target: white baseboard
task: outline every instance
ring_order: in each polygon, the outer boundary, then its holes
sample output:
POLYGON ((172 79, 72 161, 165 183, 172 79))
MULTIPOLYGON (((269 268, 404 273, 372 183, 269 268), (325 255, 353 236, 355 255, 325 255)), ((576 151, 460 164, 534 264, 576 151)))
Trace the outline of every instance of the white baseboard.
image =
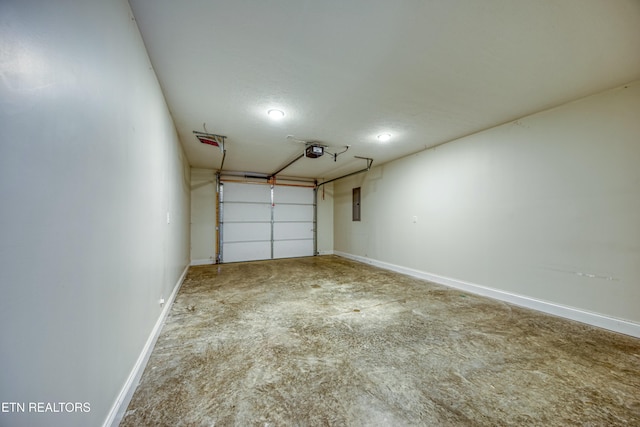
POLYGON ((208 265, 215 264, 215 260, 213 259, 198 259, 196 260, 191 260, 190 265, 193 266, 204 265, 208 265))
POLYGON ((189 266, 186 266, 175 286, 170 296, 165 302, 163 309, 142 350, 129 376, 110 411, 102 427, 117 427, 122 420, 146 366, 167 316, 179 290, 186 276, 189 266))
POLYGON ((523 307, 532 309, 616 332, 640 338, 640 324, 576 308, 545 301, 492 288, 451 278, 425 272, 361 256, 354 255, 334 250, 335 255, 372 265, 385 269, 408 275, 450 287, 466 291, 471 293, 488 297, 523 307))
POLYGON ((319 251, 318 250, 317 255, 333 255, 334 253, 334 251, 332 250, 325 250, 321 251, 319 251))

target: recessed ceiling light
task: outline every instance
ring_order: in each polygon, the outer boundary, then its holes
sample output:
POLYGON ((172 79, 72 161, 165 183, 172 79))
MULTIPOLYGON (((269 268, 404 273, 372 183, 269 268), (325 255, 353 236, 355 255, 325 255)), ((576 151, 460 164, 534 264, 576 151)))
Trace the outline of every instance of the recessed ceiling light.
POLYGON ((267 113, 270 118, 275 119, 280 119, 284 117, 285 115, 286 114, 282 111, 277 109, 272 109, 267 111, 267 113))
POLYGON ((391 134, 387 133, 384 133, 377 136, 377 139, 383 142, 387 141, 391 138, 391 134))

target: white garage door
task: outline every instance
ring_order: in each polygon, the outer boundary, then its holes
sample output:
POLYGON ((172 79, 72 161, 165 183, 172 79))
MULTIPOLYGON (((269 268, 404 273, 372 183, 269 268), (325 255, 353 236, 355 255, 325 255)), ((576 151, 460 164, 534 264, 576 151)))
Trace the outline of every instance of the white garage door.
POLYGON ((276 186, 272 188, 268 185, 223 182, 221 186, 221 262, 231 262, 307 256, 314 255, 314 228, 315 224, 314 193, 313 188, 284 186, 276 186))

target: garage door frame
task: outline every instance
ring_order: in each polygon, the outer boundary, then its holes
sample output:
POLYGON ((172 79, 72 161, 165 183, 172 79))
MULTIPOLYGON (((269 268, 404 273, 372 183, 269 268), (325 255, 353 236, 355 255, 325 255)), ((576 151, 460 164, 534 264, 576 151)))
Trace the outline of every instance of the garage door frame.
POLYGON ((218 249, 217 259, 218 263, 310 256, 317 255, 317 193, 315 185, 244 181, 233 179, 218 178, 218 213, 217 217, 218 249), (248 193, 247 200, 240 200, 234 195, 231 200, 225 196, 224 184, 255 186, 248 193), (239 219, 228 219, 234 209, 237 216, 243 205, 252 207, 256 212, 247 212, 244 218, 241 213, 239 219), (245 233, 236 242, 229 237, 235 233, 234 237, 238 238, 239 234, 233 229, 243 229, 245 233), (255 239, 246 239, 248 228, 253 228, 256 234, 255 239), (244 259, 239 255, 242 245, 249 256, 244 259), (264 193, 257 190, 258 186, 266 187, 264 193), (279 193, 278 189, 285 190, 289 188, 291 191, 279 193), (265 225, 268 225, 268 240, 265 235, 267 231, 265 225), (269 250, 267 254, 265 243, 268 243, 269 250), (268 215, 264 210, 268 204, 268 215), (312 194, 306 194, 305 189, 309 190, 312 194), (237 252, 232 252, 233 247, 237 252))

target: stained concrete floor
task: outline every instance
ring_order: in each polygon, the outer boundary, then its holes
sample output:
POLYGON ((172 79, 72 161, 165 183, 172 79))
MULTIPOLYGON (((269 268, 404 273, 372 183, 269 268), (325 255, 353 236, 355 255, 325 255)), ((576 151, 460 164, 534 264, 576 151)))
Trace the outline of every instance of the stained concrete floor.
POLYGON ((640 340, 451 289, 333 256, 191 267, 174 304, 121 426, 315 426, 320 425, 353 426, 492 426, 511 425, 562 426, 640 426, 640 340))

